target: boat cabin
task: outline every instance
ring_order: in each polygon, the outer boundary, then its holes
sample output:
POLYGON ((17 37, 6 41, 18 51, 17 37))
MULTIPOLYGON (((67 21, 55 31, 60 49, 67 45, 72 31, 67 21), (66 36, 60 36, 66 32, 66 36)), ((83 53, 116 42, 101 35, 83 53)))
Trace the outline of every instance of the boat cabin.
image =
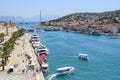
POLYGON ((88 54, 84 54, 80 53, 79 55, 79 59, 86 60, 90 59, 88 58, 88 54))

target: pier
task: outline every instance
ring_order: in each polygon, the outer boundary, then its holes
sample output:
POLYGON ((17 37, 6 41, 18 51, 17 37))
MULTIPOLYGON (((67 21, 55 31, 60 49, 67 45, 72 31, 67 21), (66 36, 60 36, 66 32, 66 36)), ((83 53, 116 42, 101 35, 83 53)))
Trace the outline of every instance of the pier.
MULTIPOLYGON (((5 68, 7 71, 9 67, 12 66, 14 67, 14 71, 11 73, 6 75, 7 72, 6 71, 2 73, 3 75, 8 77, 12 74, 13 76, 14 74, 13 80, 15 77, 15 80, 45 80, 43 75, 42 71, 39 70, 40 66, 38 62, 37 58, 34 52, 34 50, 30 42, 29 42, 31 35, 27 33, 26 32, 23 36, 16 40, 15 45, 15 47, 11 55, 10 55, 11 57, 9 59, 9 63, 5 68), (28 57, 25 56, 29 55, 31 57, 29 60, 28 57)), ((10 80, 9 78, 7 79, 4 80, 10 80)), ((10 78, 12 78, 11 76, 10 78)))

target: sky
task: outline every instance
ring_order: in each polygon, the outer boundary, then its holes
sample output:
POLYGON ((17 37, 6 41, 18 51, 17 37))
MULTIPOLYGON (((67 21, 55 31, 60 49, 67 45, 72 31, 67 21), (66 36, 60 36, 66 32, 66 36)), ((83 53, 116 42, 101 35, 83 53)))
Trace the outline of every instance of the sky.
POLYGON ((21 16, 25 18, 26 17, 30 17, 35 16, 40 14, 40 9, 42 13, 42 15, 48 15, 63 16, 74 13, 89 12, 102 12, 115 10, 119 10, 120 8, 120 0, 0 0, 0 16, 21 16))

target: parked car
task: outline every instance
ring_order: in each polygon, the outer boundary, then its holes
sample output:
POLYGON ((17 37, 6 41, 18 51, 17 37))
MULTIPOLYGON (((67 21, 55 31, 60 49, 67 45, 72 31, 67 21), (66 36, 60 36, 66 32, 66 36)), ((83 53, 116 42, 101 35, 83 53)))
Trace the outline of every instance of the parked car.
POLYGON ((13 71, 14 66, 10 66, 7 72, 8 73, 14 72, 13 71))

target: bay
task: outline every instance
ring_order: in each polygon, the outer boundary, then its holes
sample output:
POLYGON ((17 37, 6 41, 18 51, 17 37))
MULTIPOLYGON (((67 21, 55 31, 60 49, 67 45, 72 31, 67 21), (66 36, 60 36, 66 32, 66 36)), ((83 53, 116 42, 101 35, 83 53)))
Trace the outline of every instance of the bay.
POLYGON ((120 80, 120 59, 120 39, 109 39, 108 36, 95 36, 83 34, 70 32, 64 32, 60 31, 52 32, 43 32, 37 31, 37 32, 41 38, 43 45, 44 43, 49 50, 50 50, 50 54, 47 59, 47 63, 49 64, 49 73, 45 74, 46 77, 51 74, 53 74, 55 73, 57 68, 67 66, 71 66, 75 67, 75 69, 74 74, 72 74, 61 76, 57 76, 52 79, 53 80, 120 80), (78 53, 87 53, 90 59, 87 61, 85 61, 78 59, 78 53), (67 38, 69 39, 66 39, 67 38))

